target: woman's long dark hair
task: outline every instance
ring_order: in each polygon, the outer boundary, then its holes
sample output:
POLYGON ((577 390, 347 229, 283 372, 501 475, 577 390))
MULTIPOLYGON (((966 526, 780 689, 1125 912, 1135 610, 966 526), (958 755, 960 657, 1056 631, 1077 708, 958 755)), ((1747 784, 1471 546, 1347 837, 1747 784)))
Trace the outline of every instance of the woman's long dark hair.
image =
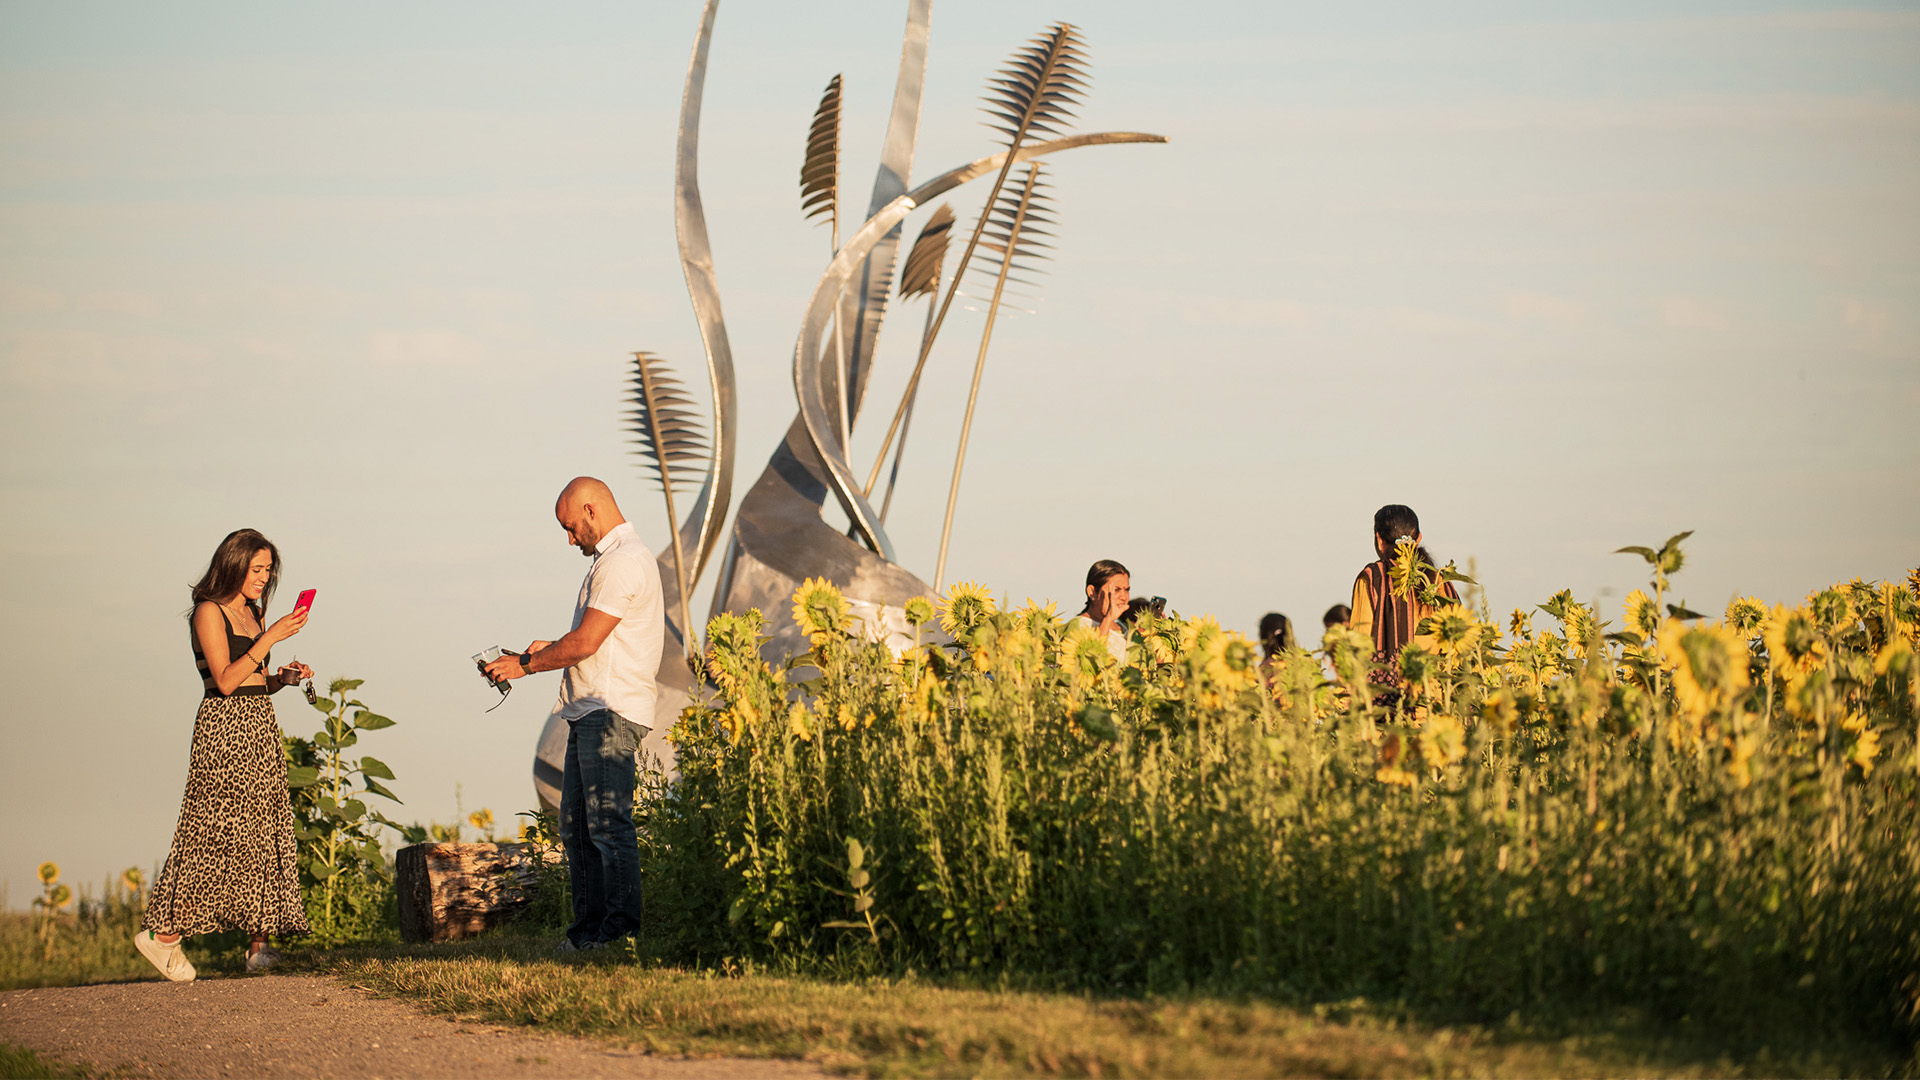
POLYGON ((1258 631, 1261 646, 1265 657, 1270 658, 1285 649, 1294 647, 1296 643, 1291 622, 1283 613, 1271 612, 1260 619, 1258 631))
POLYGON ((191 590, 193 606, 187 614, 190 620, 194 608, 204 601, 220 603, 240 592, 254 556, 264 550, 270 554, 271 564, 268 581, 259 602, 247 601, 257 620, 264 622, 264 611, 277 585, 281 571, 281 559, 276 547, 259 530, 241 529, 228 534, 216 549, 204 574, 191 590))
MULTIPOLYGON (((1102 559, 1091 565, 1086 577, 1086 585, 1096 590, 1102 588, 1113 576, 1130 575, 1126 567, 1116 560, 1102 559)), ((1091 609, 1091 597, 1079 614, 1088 614, 1091 609)))

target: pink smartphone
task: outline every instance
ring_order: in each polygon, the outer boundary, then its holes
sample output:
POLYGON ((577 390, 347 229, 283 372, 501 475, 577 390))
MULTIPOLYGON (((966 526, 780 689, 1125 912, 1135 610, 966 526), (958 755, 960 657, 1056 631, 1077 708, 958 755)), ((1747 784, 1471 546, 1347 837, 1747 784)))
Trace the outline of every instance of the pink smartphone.
POLYGON ((295 610, 307 609, 312 606, 317 590, 313 589, 307 589, 300 593, 295 606, 295 610))

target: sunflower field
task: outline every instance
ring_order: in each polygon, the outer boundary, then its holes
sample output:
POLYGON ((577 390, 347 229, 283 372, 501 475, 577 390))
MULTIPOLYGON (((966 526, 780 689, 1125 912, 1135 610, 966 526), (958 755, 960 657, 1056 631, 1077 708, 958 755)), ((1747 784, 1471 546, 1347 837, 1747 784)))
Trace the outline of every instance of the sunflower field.
POLYGON ((928 641, 898 653, 866 638, 833 587, 810 580, 794 596, 812 650, 780 667, 764 661, 758 612, 711 620, 702 672, 719 693, 678 725, 679 783, 651 786, 639 803, 651 934, 676 960, 752 962, 791 970, 908 972, 1107 992, 1225 991, 1299 1001, 1386 1000, 1470 1020, 1498 1021, 1519 1010, 1635 1009, 1654 1019, 1756 1033, 1808 1025, 1911 1045, 1920 1029, 1920 658, 1920 582, 1836 584, 1793 608, 1737 599, 1717 621, 1665 601, 1684 535, 1643 556, 1652 580, 1627 598, 1619 628, 1566 593, 1497 623, 1483 604, 1446 605, 1433 588, 1447 572, 1420 570, 1405 551, 1395 586, 1440 602, 1389 672, 1374 666, 1369 639, 1335 628, 1315 651, 1291 650, 1263 664, 1254 645, 1208 618, 1142 617, 1119 664, 1101 639, 1033 603, 1008 611, 971 584, 907 610, 928 641))

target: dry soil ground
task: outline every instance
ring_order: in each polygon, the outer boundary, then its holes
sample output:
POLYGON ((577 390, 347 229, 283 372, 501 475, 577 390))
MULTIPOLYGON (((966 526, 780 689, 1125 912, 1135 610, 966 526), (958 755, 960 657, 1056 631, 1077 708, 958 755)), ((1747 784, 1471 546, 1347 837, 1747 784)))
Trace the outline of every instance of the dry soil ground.
POLYGON ((814 1077, 822 1074, 804 1063, 768 1060, 668 1058, 581 1038, 550 1036, 433 1016, 403 1002, 377 998, 328 976, 292 975, 268 977, 205 978, 186 984, 142 982, 0 992, 0 1039, 32 1050, 45 1059, 130 1077, 397 1078, 434 1077, 757 1078, 814 1077))

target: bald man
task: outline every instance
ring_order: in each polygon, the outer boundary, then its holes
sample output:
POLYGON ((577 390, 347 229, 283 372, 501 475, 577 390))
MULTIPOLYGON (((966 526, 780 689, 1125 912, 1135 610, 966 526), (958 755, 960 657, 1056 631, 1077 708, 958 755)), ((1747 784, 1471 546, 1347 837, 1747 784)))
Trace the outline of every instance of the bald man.
POLYGON ((571 543, 593 561, 579 592, 571 630, 556 641, 533 640, 524 653, 495 660, 485 670, 496 680, 513 680, 534 672, 564 669, 558 707, 569 728, 558 824, 568 864, 575 918, 559 948, 563 952, 594 950, 640 929, 642 908, 637 839, 631 813, 638 745, 653 719, 664 628, 662 590, 656 560, 622 516, 609 488, 596 478, 578 477, 569 483, 557 499, 555 515, 571 543))

